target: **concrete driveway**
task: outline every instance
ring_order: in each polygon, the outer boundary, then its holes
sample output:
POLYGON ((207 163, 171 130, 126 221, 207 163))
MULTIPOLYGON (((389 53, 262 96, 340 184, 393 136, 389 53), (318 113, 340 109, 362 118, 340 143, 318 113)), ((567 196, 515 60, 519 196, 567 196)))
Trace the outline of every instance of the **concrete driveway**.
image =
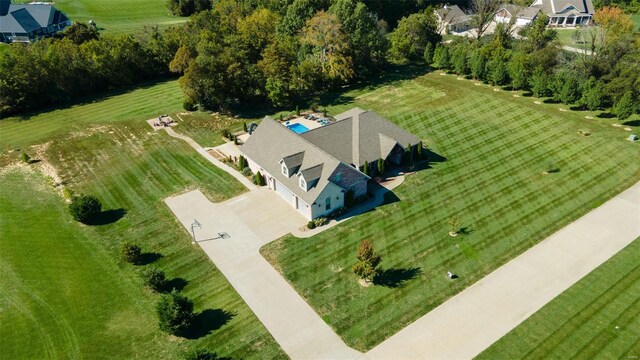
POLYGON ((191 233, 191 224, 196 220, 201 224, 201 228, 195 228, 194 232, 198 244, 212 260, 288 355, 295 359, 354 359, 362 355, 347 346, 320 317, 259 253, 261 246, 285 235, 307 223, 306 219, 288 204, 276 193, 265 187, 262 187, 224 202, 215 204, 210 202, 200 191, 194 191, 178 196, 165 199, 166 203, 185 228, 191 233), (229 235, 221 238, 222 233, 229 235))

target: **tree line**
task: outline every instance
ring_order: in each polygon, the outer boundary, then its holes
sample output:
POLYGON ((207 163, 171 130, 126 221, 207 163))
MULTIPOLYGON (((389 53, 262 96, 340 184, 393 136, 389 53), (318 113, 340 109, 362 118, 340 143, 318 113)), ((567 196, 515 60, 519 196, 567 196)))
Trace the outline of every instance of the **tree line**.
POLYGON ((498 86, 506 86, 516 90, 527 90, 537 97, 549 97, 551 101, 572 105, 593 111, 597 109, 608 109, 622 121, 640 110, 640 42, 629 17, 618 8, 605 7, 595 12, 594 19, 600 26, 583 28, 578 33, 582 40, 581 53, 563 51, 557 40, 557 31, 546 27, 547 19, 542 15, 521 32, 522 39, 515 39, 509 24, 499 24, 493 34, 484 37, 478 41, 460 38, 448 44, 438 44, 433 48, 425 48, 424 61, 431 66, 498 86))

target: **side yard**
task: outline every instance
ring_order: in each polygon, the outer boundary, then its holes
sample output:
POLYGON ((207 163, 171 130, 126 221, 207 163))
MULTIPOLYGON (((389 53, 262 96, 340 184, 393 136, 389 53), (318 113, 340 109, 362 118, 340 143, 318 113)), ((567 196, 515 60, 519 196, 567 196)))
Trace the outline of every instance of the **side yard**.
POLYGON ((477 359, 513 358, 596 358, 622 359, 638 357, 640 353, 640 344, 638 338, 640 331, 640 266, 639 262, 640 246, 640 239, 637 239, 622 251, 567 290, 481 354, 477 359))
POLYGON ((362 351, 371 348, 503 264, 640 179, 639 145, 625 140, 629 133, 611 126, 609 119, 584 120, 584 112, 561 112, 557 105, 536 103, 519 92, 493 91, 492 87, 458 79, 454 76, 433 73, 411 80, 401 81, 373 89, 342 94, 338 102, 324 104, 332 115, 354 106, 374 110, 422 138, 437 155, 429 168, 406 178, 405 183, 394 191, 400 201, 383 206, 309 239, 298 239, 289 235, 262 248, 263 254, 350 346, 362 351), (382 256, 383 272, 376 286, 362 289, 352 271, 357 243, 363 239, 371 239, 382 256), (454 216, 460 217, 462 235, 452 239, 448 234, 448 219, 454 216), (447 276, 447 270, 458 274, 460 278, 452 282, 447 276), (579 130, 591 130, 592 136, 579 136, 579 130))
POLYGON ((175 81, 136 90, 96 102, 34 116, 23 121, 8 119, 0 123, 2 154, 0 158, 2 169, 2 249, 0 263, 2 287, 17 290, 2 296, 2 309, 9 305, 14 311, 0 311, 0 336, 12 341, 3 345, 3 355, 10 357, 48 358, 60 354, 75 357, 98 356, 124 358, 181 358, 189 349, 204 348, 234 358, 282 358, 286 356, 224 277, 198 248, 191 245, 190 238, 163 203, 165 197, 199 187, 214 202, 242 193, 245 189, 229 175, 212 166, 183 141, 169 137, 164 131, 155 133, 144 120, 162 113, 171 113, 180 110, 180 91, 175 81), (194 301, 199 331, 187 339, 168 336, 158 330, 154 308, 159 296, 144 289, 138 272, 149 265, 165 271, 172 285, 194 301), (39 167, 77 193, 94 194, 100 198, 108 215, 102 225, 86 227, 71 221, 62 200, 50 186, 57 181, 34 176, 27 176, 6 169, 8 164, 17 160, 22 150, 39 162, 27 166, 39 167), (118 245, 125 239, 142 246, 146 265, 133 266, 118 262, 118 245), (43 201, 33 202, 26 200, 35 196, 43 201), (41 327, 46 335, 36 332, 41 327))

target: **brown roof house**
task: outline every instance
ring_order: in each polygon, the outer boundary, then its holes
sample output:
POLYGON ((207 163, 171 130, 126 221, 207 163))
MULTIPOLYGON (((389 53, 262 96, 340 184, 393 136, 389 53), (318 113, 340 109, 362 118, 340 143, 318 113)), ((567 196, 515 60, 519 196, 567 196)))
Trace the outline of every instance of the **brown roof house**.
POLYGON ((400 164, 407 145, 416 146, 420 139, 371 111, 355 108, 335 116, 336 122, 298 134, 270 117, 265 117, 240 150, 247 159, 249 166, 254 173, 260 172, 264 177, 268 187, 273 189, 309 220, 328 215, 345 206, 345 197, 349 191, 355 199, 366 195, 368 181, 370 177, 364 174, 361 170, 364 163, 375 164, 379 158, 391 163, 400 164))
POLYGON ((435 10, 436 20, 437 18, 439 32, 442 34, 447 34, 453 32, 462 32, 471 28, 471 24, 472 18, 466 14, 456 5, 443 5, 445 7, 435 10))

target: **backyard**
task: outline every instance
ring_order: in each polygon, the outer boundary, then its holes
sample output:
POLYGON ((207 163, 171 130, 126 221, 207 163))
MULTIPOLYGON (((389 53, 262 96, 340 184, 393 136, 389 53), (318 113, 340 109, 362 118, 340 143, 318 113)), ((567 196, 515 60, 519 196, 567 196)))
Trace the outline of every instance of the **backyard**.
MULTIPOLYGON (((439 73, 431 73, 417 78, 344 93, 323 104, 332 115, 355 106, 374 110, 423 139, 429 148, 438 155, 430 168, 406 177, 405 183, 393 192, 399 199, 309 239, 299 239, 289 235, 262 248, 263 254, 351 347, 364 351, 371 348, 490 272, 640 179, 640 147, 626 140, 630 133, 612 125, 612 119, 585 120, 586 112, 562 111, 559 105, 547 104, 517 92, 509 92, 439 73), (368 288, 361 287, 352 271, 357 243, 363 239, 371 239, 383 259, 379 285, 368 288), (449 236, 448 219, 454 216, 460 217, 462 234, 455 238, 449 236), (447 271, 454 271, 460 278, 452 282, 446 275, 447 271), (578 135, 581 130, 589 130, 590 136, 578 135)), ((627 125, 638 124, 630 120, 627 125)))
POLYGON ((637 337, 640 332, 640 267, 638 255, 640 251, 640 239, 637 239, 623 250, 556 298, 481 354, 477 359, 513 358, 522 358, 538 359, 542 358, 629 359, 636 357, 640 354, 640 344, 637 337))
POLYGON ((212 200, 219 201, 246 191, 232 177, 212 166, 183 141, 169 137, 164 131, 154 132, 145 121, 151 117, 180 110, 181 98, 177 82, 171 81, 117 94, 76 106, 24 118, 9 118, 0 122, 1 141, 0 174, 3 190, 0 194, 0 240, 0 288, 12 290, 0 295, 1 308, 12 311, 0 311, 0 338, 5 339, 1 356, 9 358, 95 357, 100 358, 182 358, 189 349, 204 348, 232 358, 281 358, 286 356, 223 276, 199 249, 191 245, 189 237, 162 201, 168 196, 199 187, 212 200), (141 268, 155 266, 166 272, 171 285, 195 301, 197 328, 185 339, 166 335, 157 328, 155 305, 160 296, 145 289, 139 275, 141 268), (53 168, 64 184, 76 193, 95 194, 103 202, 105 211, 101 225, 82 226, 71 220, 52 178, 33 174, 35 167, 54 178, 53 168), (142 247, 146 265, 132 266, 118 261, 118 247, 121 240, 133 241, 142 247), (14 166, 23 151, 29 153, 36 162, 29 165, 14 166), (36 197, 38 202, 24 200, 36 197))

